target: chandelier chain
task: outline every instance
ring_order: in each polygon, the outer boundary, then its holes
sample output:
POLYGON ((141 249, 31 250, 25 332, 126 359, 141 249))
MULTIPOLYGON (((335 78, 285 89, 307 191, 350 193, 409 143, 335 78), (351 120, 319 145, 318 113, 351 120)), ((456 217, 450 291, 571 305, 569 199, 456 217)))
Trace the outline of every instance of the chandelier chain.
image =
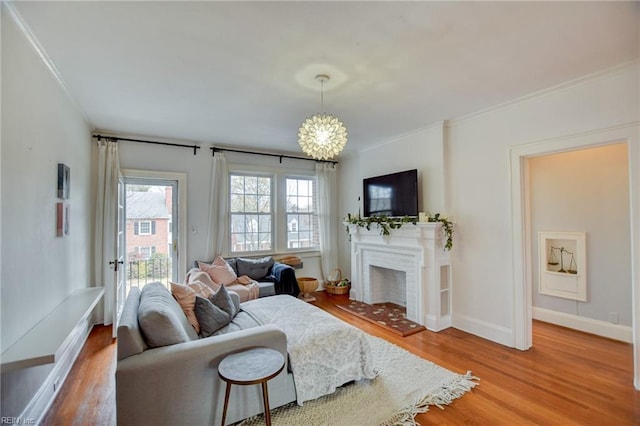
POLYGON ((324 115, 325 110, 324 109, 324 99, 323 95, 324 83, 325 79, 323 78, 320 79, 321 83, 321 111, 324 115))

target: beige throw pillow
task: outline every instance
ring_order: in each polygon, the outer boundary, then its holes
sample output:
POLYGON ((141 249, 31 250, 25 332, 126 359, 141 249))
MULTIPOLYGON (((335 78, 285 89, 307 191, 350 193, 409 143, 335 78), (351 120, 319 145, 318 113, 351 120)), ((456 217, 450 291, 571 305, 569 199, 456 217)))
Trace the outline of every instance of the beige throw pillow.
POLYGON ((196 296, 200 296, 209 299, 215 294, 212 288, 205 284, 199 281, 194 281, 187 285, 171 282, 171 291, 173 296, 179 304, 188 320, 198 334, 200 334, 200 325, 194 311, 195 307, 196 296))
POLYGON ((213 264, 207 264, 203 262, 197 262, 200 270, 207 272, 210 276, 213 281, 220 284, 227 285, 233 283, 237 279, 237 275, 231 266, 220 256, 219 256, 214 260, 213 264))
POLYGON ((189 286, 171 282, 171 291, 173 296, 180 305, 188 320, 198 334, 200 333, 200 327, 196 316, 194 310, 196 295, 196 291, 189 286))

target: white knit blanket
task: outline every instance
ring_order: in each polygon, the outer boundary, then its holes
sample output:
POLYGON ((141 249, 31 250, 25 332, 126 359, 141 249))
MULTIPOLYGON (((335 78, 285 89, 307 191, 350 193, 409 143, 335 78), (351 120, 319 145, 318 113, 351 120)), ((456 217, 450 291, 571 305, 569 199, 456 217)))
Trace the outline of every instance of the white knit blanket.
POLYGON ((373 379, 378 374, 373 367, 372 353, 368 340, 362 331, 314 306, 288 295, 278 295, 253 300, 243 303, 241 308, 263 324, 274 324, 283 330, 287 337, 287 345, 291 370, 293 372, 298 404, 335 392, 336 388, 350 381, 365 379, 373 379))

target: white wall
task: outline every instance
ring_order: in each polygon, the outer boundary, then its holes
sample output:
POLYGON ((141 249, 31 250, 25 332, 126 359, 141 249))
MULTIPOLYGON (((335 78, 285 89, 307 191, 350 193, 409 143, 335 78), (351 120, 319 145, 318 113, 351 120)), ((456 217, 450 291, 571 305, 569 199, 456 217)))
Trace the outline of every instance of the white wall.
MULTIPOLYGON (((445 208, 446 197, 445 190, 444 133, 444 123, 438 123, 434 125, 380 145, 370 148, 340 159, 340 174, 339 213, 342 220, 348 213, 355 214, 361 213, 363 208, 362 179, 412 169, 418 169, 419 193, 418 210, 447 215, 445 208)), ((340 241, 339 258, 340 268, 348 278, 350 268, 350 248, 345 231, 340 241)))
POLYGON ((531 223, 533 294, 533 306, 602 321, 609 321, 608 313, 616 313, 619 318, 618 323, 630 327, 632 323, 631 258, 628 157, 626 144, 614 144, 605 146, 529 158, 529 176, 531 223), (539 277, 538 233, 547 231, 574 232, 587 232, 587 301, 583 302, 540 294, 537 285, 539 277))
MULTIPOLYGON (((444 212, 444 123, 439 123, 424 129, 410 134, 390 142, 367 149, 359 152, 360 172, 362 178, 367 178, 412 169, 418 169, 419 192, 418 211, 444 212)), ((360 186, 359 194, 362 198, 362 179, 358 181, 360 186)))
POLYGON ((452 123, 447 143, 452 211, 458 224, 453 261, 454 292, 453 307, 455 326, 509 345, 513 345, 514 292, 513 285, 510 183, 509 148, 584 133, 628 123, 638 123, 637 85, 637 63, 590 78, 579 81, 452 123))
MULTIPOLYGON (((594 76, 560 86, 448 123, 444 135, 444 164, 432 164, 430 157, 414 149, 429 149, 416 142, 415 134, 349 157, 348 162, 359 175, 341 176, 341 187, 349 196, 361 192, 362 178, 384 171, 388 167, 399 169, 417 168, 427 175, 433 170, 436 175, 443 169, 442 197, 432 202, 446 209, 445 213, 456 223, 452 256, 453 323, 455 327, 513 347, 514 295, 512 247, 509 150, 513 147, 597 130, 619 125, 638 122, 638 64, 634 63, 594 76)), ((340 197, 344 208, 353 208, 353 200, 340 197)), ((341 256, 349 253, 345 236, 341 256)), ((345 256, 340 261, 345 265, 351 263, 345 256)), ((637 169, 638 159, 629 162, 637 169)))
MULTIPOLYGON (((45 316, 73 290, 91 286, 92 209, 91 202, 91 150, 89 126, 9 16, 2 5, 2 76, 1 183, 2 228, 1 273, 1 351, 7 349, 45 316), (69 165, 71 172, 70 198, 66 201, 70 204, 70 235, 61 239, 56 236, 57 162, 69 165)), ((18 415, 46 377, 50 366, 40 367, 2 376, 2 416, 18 415)))

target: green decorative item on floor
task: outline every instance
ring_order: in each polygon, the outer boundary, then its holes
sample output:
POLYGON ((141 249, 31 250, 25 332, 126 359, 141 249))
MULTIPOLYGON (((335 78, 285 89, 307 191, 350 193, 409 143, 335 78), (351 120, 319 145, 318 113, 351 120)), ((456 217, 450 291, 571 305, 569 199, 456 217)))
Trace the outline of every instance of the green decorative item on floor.
MULTIPOLYGON (((371 346, 378 375, 375 379, 358 382, 352 382, 337 389, 335 393, 327 395, 311 401, 306 401, 303 406, 293 403, 271 410, 271 421, 274 426, 324 425, 340 426, 368 424, 373 425, 416 425, 415 418, 417 414, 427 412, 432 405, 442 408, 450 404, 478 385, 477 380, 469 371, 464 374, 455 373, 426 360, 382 339, 367 334, 367 340, 371 346)), ((264 417, 261 415, 242 421, 241 426, 264 425, 264 417)))
MULTIPOLYGON (((380 235, 390 235, 390 229, 398 229, 407 224, 417 225, 418 221, 418 217, 412 216, 396 217, 382 216, 361 217, 357 215, 348 214, 345 220, 348 224, 364 228, 370 231, 373 224, 377 225, 380 230, 380 235)), ((427 212, 427 222, 438 222, 442 224, 442 228, 446 236, 446 240, 444 248, 448 251, 452 249, 453 243, 453 231, 454 223, 450 221, 445 217, 442 217, 440 213, 432 214, 427 212)), ((347 233, 349 232, 347 227, 347 233)))

